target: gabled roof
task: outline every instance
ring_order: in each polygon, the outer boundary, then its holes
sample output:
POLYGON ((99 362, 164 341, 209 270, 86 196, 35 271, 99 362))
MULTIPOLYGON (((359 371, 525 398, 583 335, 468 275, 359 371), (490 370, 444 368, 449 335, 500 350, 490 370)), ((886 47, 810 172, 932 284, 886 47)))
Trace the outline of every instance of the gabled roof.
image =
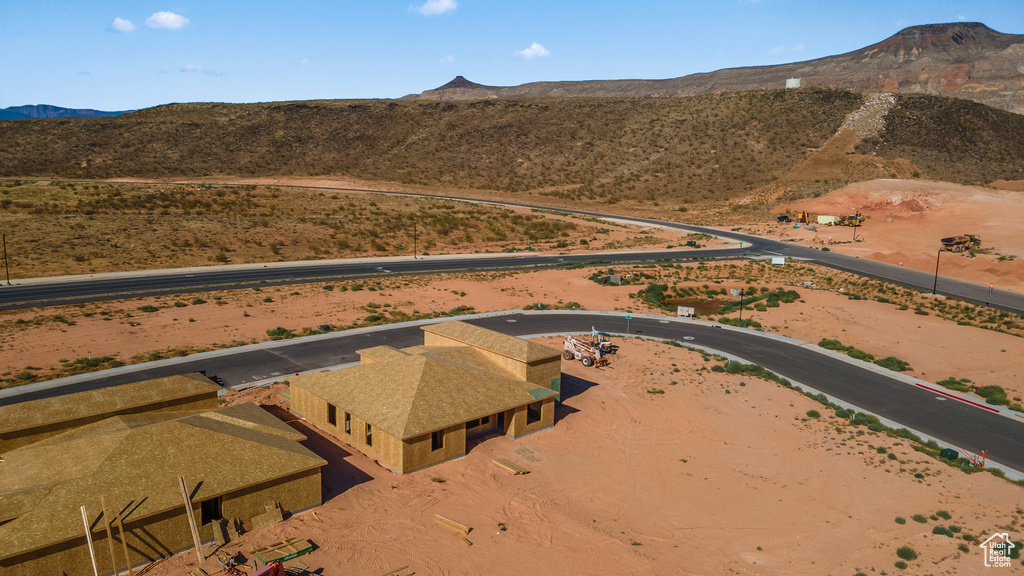
POLYGON ((421 353, 396 355, 372 363, 339 370, 308 374, 290 379, 292 386, 305 388, 317 396, 397 438, 405 440, 477 418, 483 417, 552 396, 557 392, 530 383, 466 364, 436 356, 426 346, 421 353))
POLYGON ((0 407, 0 434, 21 430, 26 430, 63 422, 71 422, 92 417, 128 412, 140 407, 183 399, 202 394, 216 395, 221 388, 199 373, 191 373, 148 380, 13 404, 0 407))
POLYGON ((453 339, 469 346, 479 347, 494 353, 527 363, 551 358, 560 355, 561 351, 553 348, 483 328, 459 321, 448 321, 421 327, 423 331, 453 339))
POLYGON ((126 510, 125 523, 184 506, 176 477, 184 476, 196 502, 254 485, 324 466, 326 462, 295 441, 304 437, 262 409, 250 404, 199 413, 189 413, 161 421, 153 414, 118 416, 6 453, 0 467, 0 521, 16 518, 0 525, 0 559, 83 535, 79 506, 85 505, 92 521, 100 519, 100 495, 104 495, 110 509, 126 510))

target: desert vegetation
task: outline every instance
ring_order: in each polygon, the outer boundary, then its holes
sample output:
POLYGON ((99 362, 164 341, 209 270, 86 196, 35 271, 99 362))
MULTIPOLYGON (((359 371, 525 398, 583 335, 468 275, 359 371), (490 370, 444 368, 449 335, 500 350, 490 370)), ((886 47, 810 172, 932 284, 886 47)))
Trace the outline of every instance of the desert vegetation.
POLYGON ((618 98, 518 99, 457 102, 395 101, 320 101, 259 104, 171 104, 107 119, 64 119, 0 122, 0 175, 73 178, 242 176, 343 174, 365 179, 415 185, 496 190, 518 195, 527 191, 612 205, 627 198, 676 203, 731 197, 772 182, 835 132, 846 114, 860 107, 863 97, 856 92, 814 89, 798 91, 761 91, 681 98, 633 99, 618 98))
POLYGON ((0 223, 6 232, 12 271, 19 277, 218 264, 380 256, 412 255, 415 241, 418 253, 527 251, 570 247, 594 249, 649 245, 656 240, 645 234, 636 234, 626 243, 610 240, 609 231, 618 225, 602 221, 534 212, 521 212, 461 202, 397 197, 375 194, 330 192, 265 186, 219 186, 193 185, 6 181, 0 183, 0 223))
POLYGON ((939 98, 917 94, 897 94, 895 107, 888 114, 883 132, 878 136, 862 142, 855 148, 859 153, 874 154, 887 158, 907 158, 929 178, 964 184, 983 185, 998 179, 1024 179, 1024 163, 1021 155, 1024 150, 1024 116, 1001 110, 958 98, 939 98))

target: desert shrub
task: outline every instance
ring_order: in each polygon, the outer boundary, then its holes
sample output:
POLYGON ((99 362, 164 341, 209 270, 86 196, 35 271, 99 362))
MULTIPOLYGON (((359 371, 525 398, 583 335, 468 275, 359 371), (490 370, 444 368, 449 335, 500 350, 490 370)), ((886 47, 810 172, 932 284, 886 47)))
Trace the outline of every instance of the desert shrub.
POLYGON ((951 515, 948 511, 944 510, 939 510, 934 514, 938 517, 946 520, 950 520, 951 519, 951 515))
POLYGON ((906 569, 908 567, 907 563, 901 560, 899 560, 894 563, 895 567, 902 570, 906 569))
POLYGON ((895 357, 890 356, 882 359, 875 360, 875 364, 890 370, 900 372, 910 370, 910 364, 895 357))
POLYGON ((969 392, 972 388, 969 386, 970 380, 965 379, 961 380, 954 377, 951 377, 941 380, 936 383, 946 388, 962 392, 969 392))
POLYGON ((207 303, 204 299, 197 297, 191 301, 192 306, 193 305, 199 305, 207 303))
POLYGON ((282 327, 274 327, 276 328, 266 330, 267 335, 273 340, 289 339, 294 337, 292 331, 282 327))
POLYGON ((837 408, 835 411, 835 415, 836 417, 844 419, 850 416, 850 411, 843 408, 837 408))
POLYGON ((1010 404, 1005 391, 1002 387, 995 385, 987 385, 979 388, 978 393, 981 396, 986 399, 987 403, 995 405, 1006 405, 1010 404))
POLYGON ((932 530, 932 534, 943 535, 949 537, 953 537, 953 534, 948 528, 941 526, 936 525, 932 530))
POLYGON ((927 519, 924 515, 918 514, 916 514, 912 516, 912 520, 919 523, 927 523, 927 519))
POLYGON ((139 310, 143 312, 150 313, 158 311, 158 308, 152 305, 145 305, 139 308, 139 310))
POLYGON ((910 561, 917 559, 918 555, 916 551, 910 547, 905 545, 899 548, 896 553, 899 558, 910 561))
POLYGON ((174 302, 173 306, 177 308, 180 308, 188 306, 187 304, 181 301, 178 301, 174 302))
POLYGON ((817 419, 818 418, 820 418, 820 413, 816 410, 811 409, 806 412, 806 416, 817 419))
POLYGON ((904 525, 906 524, 906 520, 904 517, 898 516, 894 519, 897 524, 904 525))

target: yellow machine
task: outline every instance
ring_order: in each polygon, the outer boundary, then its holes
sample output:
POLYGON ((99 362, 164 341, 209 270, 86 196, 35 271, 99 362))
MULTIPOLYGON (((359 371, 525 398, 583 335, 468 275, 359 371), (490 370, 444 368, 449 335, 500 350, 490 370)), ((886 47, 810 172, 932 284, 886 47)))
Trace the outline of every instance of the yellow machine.
POLYGON ((862 226, 864 218, 860 212, 857 212, 855 215, 843 216, 836 221, 834 225, 839 226, 862 226))
POLYGON ((954 252, 961 252, 980 248, 980 236, 975 234, 966 234, 958 236, 941 238, 941 249, 945 251, 954 252))
POLYGON ((796 221, 803 224, 810 224, 810 215, 807 211, 802 211, 797 214, 796 221))

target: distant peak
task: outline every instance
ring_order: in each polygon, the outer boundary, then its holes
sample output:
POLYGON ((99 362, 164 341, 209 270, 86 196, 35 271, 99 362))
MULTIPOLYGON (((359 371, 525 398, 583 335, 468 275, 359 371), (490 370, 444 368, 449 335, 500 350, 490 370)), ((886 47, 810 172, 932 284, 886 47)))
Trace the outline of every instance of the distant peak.
POLYGON ((957 22, 912 26, 904 29, 887 39, 872 47, 884 50, 897 49, 922 51, 927 50, 956 50, 967 48, 976 50, 992 48, 1001 50, 1016 41, 1020 42, 1020 36, 998 32, 979 22, 957 22))
POLYGON ((446 84, 436 89, 437 90, 441 90, 465 88, 483 88, 484 86, 470 81, 460 75, 459 75, 446 84))

